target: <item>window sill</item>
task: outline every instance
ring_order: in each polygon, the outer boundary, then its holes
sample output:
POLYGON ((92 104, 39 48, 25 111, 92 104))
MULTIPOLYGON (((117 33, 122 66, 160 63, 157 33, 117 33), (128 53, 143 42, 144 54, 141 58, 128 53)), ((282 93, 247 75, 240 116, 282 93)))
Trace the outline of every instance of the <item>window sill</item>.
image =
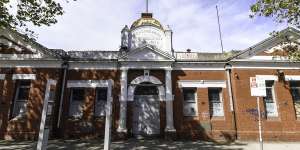
POLYGON ((19 116, 21 115, 17 116, 11 119, 10 121, 13 122, 25 122, 27 118, 26 117, 25 115, 19 116))
POLYGON ((198 116, 196 115, 192 116, 184 116, 184 120, 199 120, 198 116))
POLYGON ((212 116, 211 119, 212 121, 217 120, 225 120, 225 117, 223 116, 212 116))
POLYGON ((268 117, 264 120, 267 121, 280 121, 279 117, 268 117))
POLYGON ((70 121, 78 121, 82 120, 82 117, 77 117, 69 116, 67 120, 70 121))

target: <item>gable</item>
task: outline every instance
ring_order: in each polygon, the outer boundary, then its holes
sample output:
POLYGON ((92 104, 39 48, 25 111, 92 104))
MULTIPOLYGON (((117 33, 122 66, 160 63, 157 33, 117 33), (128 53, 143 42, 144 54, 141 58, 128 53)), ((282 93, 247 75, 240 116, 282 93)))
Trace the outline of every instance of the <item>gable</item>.
POLYGON ((15 59, 43 59, 47 58, 48 59, 59 59, 60 57, 59 55, 43 46, 36 42, 30 39, 26 38, 22 35, 13 30, 2 27, 0 27, 0 59, 6 59, 4 60, 15 59))
POLYGON ((173 61, 174 59, 170 54, 166 53, 148 46, 146 46, 144 47, 132 50, 120 57, 120 60, 135 61, 173 61))
POLYGON ((241 59, 262 60, 287 60, 288 58, 288 54, 286 50, 285 49, 286 46, 291 45, 299 45, 300 39, 300 32, 296 29, 292 28, 288 28, 279 32, 279 35, 268 38, 257 44, 245 50, 233 57, 235 59, 241 59), (286 44, 287 40, 290 43, 286 44))
POLYGON ((16 43, 15 42, 8 39, 3 36, 1 36, 0 39, 0 54, 34 54, 35 52, 31 50, 16 43))

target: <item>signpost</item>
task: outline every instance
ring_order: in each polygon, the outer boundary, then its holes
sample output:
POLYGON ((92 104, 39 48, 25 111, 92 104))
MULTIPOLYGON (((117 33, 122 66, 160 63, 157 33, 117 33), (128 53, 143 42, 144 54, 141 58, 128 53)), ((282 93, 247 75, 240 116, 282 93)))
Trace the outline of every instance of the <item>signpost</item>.
POLYGON ((46 125, 46 121, 47 113, 48 103, 50 95, 51 86, 54 85, 56 85, 56 81, 54 80, 48 80, 48 81, 46 86, 45 95, 43 106, 41 120, 40 125, 39 136, 36 150, 46 150, 47 148, 48 139, 49 135, 49 129, 46 125))
POLYGON ((266 90, 265 81, 266 80, 259 78, 259 76, 255 76, 257 77, 250 77, 250 84, 251 92, 251 96, 256 96, 257 98, 257 104, 258 120, 259 135, 260 149, 261 150, 263 150, 263 144, 262 133, 261 116, 260 108, 259 97, 265 97, 266 95, 266 90))

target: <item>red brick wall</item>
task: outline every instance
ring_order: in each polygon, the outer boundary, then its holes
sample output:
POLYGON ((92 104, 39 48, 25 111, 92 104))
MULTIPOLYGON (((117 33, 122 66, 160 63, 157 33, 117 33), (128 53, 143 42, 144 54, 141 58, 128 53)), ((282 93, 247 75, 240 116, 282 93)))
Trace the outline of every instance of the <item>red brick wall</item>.
POLYGON ((174 108, 174 117, 175 127, 180 138, 181 137, 187 137, 208 139, 233 138, 234 132, 234 127, 232 119, 232 114, 230 111, 230 101, 228 95, 228 88, 222 88, 223 99, 224 113, 224 117, 216 118, 210 118, 209 106, 208 93, 208 88, 197 88, 197 94, 198 116, 194 117, 187 117, 183 116, 183 95, 182 91, 178 86, 178 81, 181 80, 226 80, 226 75, 225 71, 176 71, 178 70, 172 72, 173 90, 174 95, 175 93, 174 108), (212 130, 209 130, 208 126, 210 126, 212 130))
MULTIPOLYGON (((84 104, 83 117, 79 120, 75 120, 70 117, 69 118, 70 95, 70 88, 66 88, 64 96, 62 122, 62 132, 64 137, 77 138, 79 137, 82 138, 100 136, 104 135, 105 117, 94 117, 94 106, 96 93, 95 88, 85 88, 85 99, 84 104)), ((114 70, 69 70, 67 74, 67 81, 70 80, 108 80, 113 79, 114 83, 112 91, 113 99, 113 123, 112 127, 114 132, 118 126, 119 108, 119 90, 120 92, 119 77, 120 75, 118 71, 114 70)))
POLYGON ((15 69, 1 69, 0 73, 6 74, 6 79, 1 83, 4 83, 2 89, 2 100, 0 108, 1 112, 1 116, 2 124, 0 131, 1 131, 0 138, 11 139, 32 139, 37 138, 38 130, 39 132, 40 119, 45 90, 48 79, 52 79, 57 80, 59 75, 59 70, 53 69, 43 69, 21 68, 17 68, 15 69), (12 120, 11 116, 14 97, 15 97, 15 92, 16 88, 15 85, 17 81, 11 79, 13 74, 36 74, 36 80, 32 80, 31 85, 27 107, 26 118, 19 120, 12 120))
MULTIPOLYGON (((239 139, 250 140, 256 140, 258 137, 258 130, 257 123, 255 120, 255 116, 250 111, 257 108, 256 97, 252 97, 250 94, 250 77, 254 77, 257 75, 277 75, 277 70, 259 69, 255 70, 239 69, 234 69, 232 72, 232 80, 233 90, 235 102, 235 110, 237 115, 236 119, 239 139)), ((263 136, 265 140, 300 140, 300 121, 296 120, 294 107, 292 97, 290 93, 288 83, 279 82, 277 81, 274 86, 275 86, 275 93, 278 112, 278 118, 269 119, 263 118, 263 136)), ((300 70, 283 70, 285 75, 300 75, 300 70)), ((260 97, 261 110, 265 110, 262 100, 260 97)))

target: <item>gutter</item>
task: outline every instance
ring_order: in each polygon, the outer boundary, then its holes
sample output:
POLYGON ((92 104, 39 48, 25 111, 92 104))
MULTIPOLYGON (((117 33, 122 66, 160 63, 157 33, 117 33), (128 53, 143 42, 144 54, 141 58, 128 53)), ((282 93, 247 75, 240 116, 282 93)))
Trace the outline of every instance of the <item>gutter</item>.
POLYGON ((64 69, 62 77, 61 91, 60 96, 60 100, 59 111, 57 124, 57 128, 60 128, 61 123, 62 109, 63 109, 62 107, 64 98, 64 94, 66 81, 66 77, 69 66, 69 64, 66 60, 62 65, 63 70, 64 69))

